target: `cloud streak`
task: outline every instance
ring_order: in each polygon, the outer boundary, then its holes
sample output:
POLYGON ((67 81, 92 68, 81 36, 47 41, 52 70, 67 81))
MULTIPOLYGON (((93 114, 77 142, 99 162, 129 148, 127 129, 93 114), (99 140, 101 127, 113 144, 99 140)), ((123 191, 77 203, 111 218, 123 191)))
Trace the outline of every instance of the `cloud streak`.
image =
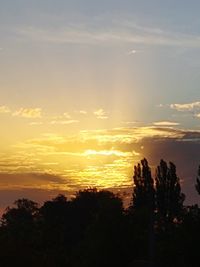
POLYGON ((66 125, 70 124, 79 123, 79 120, 54 120, 50 122, 50 124, 55 125, 66 125))
POLYGON ((177 126, 181 124, 177 122, 167 121, 160 121, 152 123, 156 126, 177 126))
POLYGON ((83 26, 81 30, 80 27, 67 26, 60 30, 52 30, 43 28, 25 27, 17 30, 17 34, 24 38, 28 39, 32 41, 41 42, 60 44, 68 43, 81 44, 95 45, 116 44, 122 43, 127 44, 138 44, 158 46, 172 46, 179 47, 200 48, 200 36, 196 35, 183 34, 181 33, 167 32, 163 30, 139 26, 133 26, 131 27, 125 24, 121 23, 116 28, 116 25, 105 30, 98 28, 94 29, 91 25, 83 26))

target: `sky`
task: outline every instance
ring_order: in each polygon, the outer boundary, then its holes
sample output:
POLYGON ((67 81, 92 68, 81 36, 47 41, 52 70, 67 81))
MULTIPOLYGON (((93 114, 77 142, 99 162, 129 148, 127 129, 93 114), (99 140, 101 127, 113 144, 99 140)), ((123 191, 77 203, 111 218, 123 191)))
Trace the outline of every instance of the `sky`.
POLYGON ((199 197, 195 191, 195 180, 200 159, 200 13, 200 4, 199 0, 100 0, 15 0, 0 0, 0 119, 1 127, 0 150, 0 209, 3 209, 17 198, 26 197, 40 202, 61 192, 65 193, 70 197, 78 190, 89 187, 106 188, 122 194, 125 199, 132 188, 133 166, 144 157, 148 159, 153 173, 161 158, 175 162, 187 203, 199 203, 199 197))

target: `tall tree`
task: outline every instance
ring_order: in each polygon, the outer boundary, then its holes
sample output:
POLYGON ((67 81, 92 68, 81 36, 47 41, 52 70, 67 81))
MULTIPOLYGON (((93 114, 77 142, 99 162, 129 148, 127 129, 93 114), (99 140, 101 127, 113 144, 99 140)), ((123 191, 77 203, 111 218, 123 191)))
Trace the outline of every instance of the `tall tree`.
POLYGON ((179 220, 183 209, 183 204, 185 197, 185 196, 181 191, 180 179, 177 177, 176 170, 176 166, 171 162, 170 162, 168 167, 167 163, 163 160, 162 161, 161 159, 160 164, 157 168, 156 173, 156 201, 157 213, 160 220, 160 222, 167 223, 172 223, 176 220, 179 220))
POLYGON ((154 237, 154 220, 155 198, 154 181, 151 174, 151 170, 148 164, 148 161, 144 158, 141 163, 134 167, 134 173, 133 180, 134 184, 133 193, 133 211, 135 215, 137 221, 139 217, 139 225, 138 232, 140 232, 139 236, 141 236, 142 241, 141 245, 143 246, 143 255, 140 255, 140 257, 145 258, 150 266, 153 266, 155 250, 154 237), (146 248, 144 244, 148 244, 146 248), (145 252, 146 249, 147 255, 145 252))
POLYGON ((134 184, 133 195, 133 208, 136 210, 142 208, 148 209, 150 210, 154 208, 154 193, 155 195, 154 187, 154 183, 153 179, 151 175, 151 170, 149 166, 148 165, 148 161, 144 158, 145 159, 141 160, 141 164, 139 164, 136 166, 134 166, 134 173, 133 180, 134 184))

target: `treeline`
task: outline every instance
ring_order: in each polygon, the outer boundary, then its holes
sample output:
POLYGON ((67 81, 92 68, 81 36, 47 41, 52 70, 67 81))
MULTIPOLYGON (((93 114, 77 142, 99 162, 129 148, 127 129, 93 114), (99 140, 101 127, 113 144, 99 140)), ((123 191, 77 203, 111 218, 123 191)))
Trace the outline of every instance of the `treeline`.
MULTIPOLYGON (((140 164, 134 167, 132 201, 129 207, 125 209, 120 197, 108 191, 92 189, 79 191, 73 199, 68 200, 64 195, 60 195, 40 206, 36 203, 27 199, 20 199, 15 202, 15 207, 7 208, 1 219, 0 232, 0 265, 4 267, 16 266, 37 267, 103 267, 112 266, 137 267, 141 266, 156 267, 199 267, 200 211, 198 205, 184 206, 185 197, 181 190, 180 181, 176 173, 176 166, 172 163, 168 164, 162 160, 156 170, 155 178, 152 175, 147 160, 143 159, 140 164)), ((200 194, 200 168, 199 169, 196 185, 196 189, 200 194)))

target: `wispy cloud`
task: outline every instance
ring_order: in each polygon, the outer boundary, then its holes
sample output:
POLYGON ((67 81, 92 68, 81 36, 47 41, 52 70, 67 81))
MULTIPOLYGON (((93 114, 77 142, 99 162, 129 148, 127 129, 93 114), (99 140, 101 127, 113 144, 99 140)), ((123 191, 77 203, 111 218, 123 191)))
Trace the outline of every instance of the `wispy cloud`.
POLYGON ((71 115, 67 112, 65 112, 65 113, 57 115, 52 116, 51 118, 54 120, 65 120, 63 119, 67 120, 65 119, 71 119, 71 115))
POLYGON ((43 125, 43 122, 31 122, 28 124, 33 126, 36 125, 43 125))
POLYGON ((200 101, 196 101, 196 102, 187 103, 179 104, 181 103, 177 104, 171 104, 170 107, 171 109, 175 109, 175 110, 183 112, 184 111, 191 111, 200 110, 200 101))
POLYGON ((129 50, 128 55, 133 55, 137 53, 137 50, 134 49, 130 51, 129 50))
POLYGON ((157 104, 156 107, 161 108, 168 106, 167 107, 169 106, 167 105, 165 105, 161 103, 159 104, 157 104))
POLYGON ((34 188, 45 188, 47 183, 54 185, 58 185, 66 183, 65 182, 65 181, 62 177, 54 175, 55 174, 45 173, 36 173, 38 172, 32 173, 10 173, 0 172, 0 187, 5 189, 6 188, 34 188))
POLYGON ((108 119, 107 113, 102 109, 97 109, 99 110, 94 111, 94 115, 95 115, 97 119, 108 119))
POLYGON ((56 125, 54 124, 60 125, 58 124, 62 125, 66 125, 75 123, 79 123, 79 120, 54 120, 49 123, 56 125))
POLYGON ((131 125, 139 123, 139 121, 127 121, 123 122, 123 124, 131 125))
POLYGON ((63 113, 63 117, 67 119, 70 119, 71 117, 71 116, 68 112, 64 112, 66 113, 63 113))
POLYGON ((118 150, 114 150, 110 149, 112 150, 99 150, 101 151, 93 150, 87 150, 82 154, 85 156, 110 156, 125 157, 134 155, 138 156, 140 155, 139 153, 134 151, 130 152, 123 152, 118 150))
POLYGON ((83 140, 96 140, 99 145, 110 143, 113 147, 119 143, 120 144, 125 144, 138 143, 142 140, 146 138, 155 138, 160 139, 158 138, 166 139, 164 138, 171 139, 182 139, 185 133, 183 130, 171 128, 166 128, 153 126, 150 126, 146 127, 125 127, 115 128, 111 130, 102 130, 86 131, 82 131, 81 134, 81 138, 83 138, 83 140))
POLYGON ((0 113, 10 113, 11 111, 9 107, 4 105, 5 106, 0 106, 0 113))
POLYGON ((88 112, 84 110, 80 110, 79 113, 83 115, 86 115, 87 113, 88 112))
POLYGON ((200 113, 194 115, 198 118, 200 118, 200 113))
MULTIPOLYGON (((200 48, 200 36, 196 35, 192 35, 175 32, 168 32, 161 29, 155 29, 153 28, 135 25, 133 23, 132 27, 122 23, 119 23, 118 27, 114 26, 106 29, 95 28, 91 25, 83 26, 81 30, 79 26, 66 26, 65 28, 58 30, 52 30, 43 28, 25 27, 17 30, 17 34, 24 38, 27 38, 33 41, 55 43, 59 44, 68 43, 99 45, 112 44, 124 43, 135 44, 152 45, 161 46, 174 46, 183 47, 200 48)), ((133 54, 137 50, 132 50, 133 54)))
POLYGON ((16 116, 26 118, 41 118, 42 116, 42 109, 40 108, 20 108, 20 109, 14 112, 13 111, 13 116, 16 116))
POLYGON ((167 121, 160 121, 152 123, 156 126, 176 126, 181 124, 177 122, 167 121))

